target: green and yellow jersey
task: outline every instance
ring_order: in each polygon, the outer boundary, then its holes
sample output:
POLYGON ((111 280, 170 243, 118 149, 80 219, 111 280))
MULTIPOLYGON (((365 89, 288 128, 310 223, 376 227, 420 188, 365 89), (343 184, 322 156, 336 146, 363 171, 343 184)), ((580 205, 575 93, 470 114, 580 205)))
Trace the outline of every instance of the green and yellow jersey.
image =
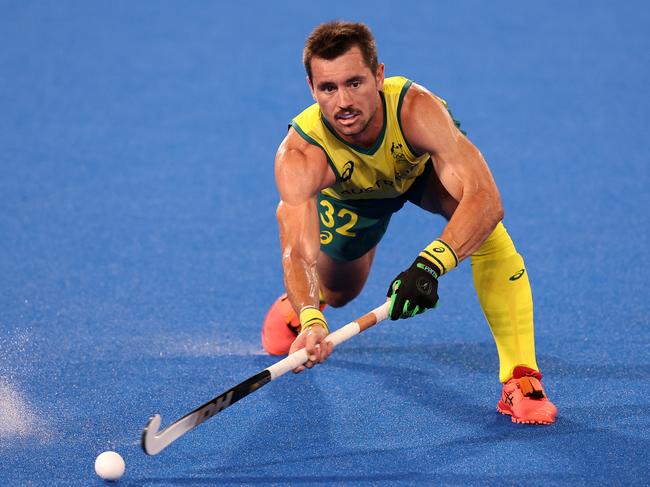
POLYGON ((308 142, 321 148, 327 156, 327 160, 337 179, 335 183, 321 192, 325 195, 340 200, 359 200, 396 198, 405 193, 424 169, 424 165, 430 154, 416 155, 406 140, 401 130, 400 113, 402 103, 411 81, 401 76, 385 78, 384 91, 380 93, 384 110, 383 128, 374 145, 368 148, 356 146, 343 140, 335 130, 323 116, 317 104, 310 106, 292 120, 291 126, 308 142))
POLYGON ((400 113, 404 98, 412 82, 404 77, 398 76, 384 79, 384 90, 380 92, 384 116, 382 131, 373 146, 368 148, 353 145, 343 140, 322 114, 317 103, 310 106, 293 119, 290 125, 308 142, 322 149, 336 178, 335 184, 319 192, 318 199, 321 249, 334 259, 348 261, 358 258, 374 247, 380 241, 386 230, 392 214, 397 211, 409 200, 419 204, 426 174, 431 170, 430 157, 428 153, 417 155, 404 136, 401 126, 400 113))

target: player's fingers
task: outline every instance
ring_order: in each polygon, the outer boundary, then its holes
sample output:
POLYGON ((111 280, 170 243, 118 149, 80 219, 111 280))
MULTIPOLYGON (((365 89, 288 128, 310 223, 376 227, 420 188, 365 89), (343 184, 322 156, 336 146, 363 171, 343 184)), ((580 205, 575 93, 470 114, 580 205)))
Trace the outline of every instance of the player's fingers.
POLYGON ((324 359, 322 360, 326 360, 331 354, 333 350, 333 343, 332 343, 328 341, 326 342, 324 342, 324 347, 323 345, 324 353, 324 359))
POLYGON ((408 318, 410 315, 410 300, 406 299, 403 306, 402 311, 401 318, 408 318))
POLYGON ((305 347, 309 361, 312 362, 317 362, 319 358, 320 346, 317 342, 317 335, 314 333, 309 333, 306 338, 305 347))
MULTIPOLYGON (((316 343, 311 342, 309 347, 306 347, 307 354, 308 356, 308 360, 305 364, 306 367, 310 369, 317 363, 318 359, 318 351, 319 347, 316 343)), ((313 341, 313 337, 312 338, 313 341)))
POLYGON ((328 353, 327 352, 327 342, 323 341, 324 342, 321 342, 319 346, 318 363, 323 363, 327 358, 328 353))
POLYGON ((290 346, 289 353, 290 354, 302 348, 304 348, 304 336, 300 335, 299 335, 290 346))
POLYGON ((393 292, 393 293, 390 298, 389 316, 391 320, 393 320, 398 319, 395 317, 395 313, 398 308, 396 306, 397 297, 396 293, 393 292))
POLYGON ((293 370, 294 373, 297 374, 303 371, 306 368, 302 365, 294 369, 293 370))
POLYGON ((310 360, 315 364, 313 365, 320 363, 321 352, 321 348, 320 344, 315 344, 317 345, 314 345, 313 353, 310 357, 310 360))
POLYGON ((402 296, 398 295, 395 295, 395 299, 393 303, 391 318, 393 320, 403 319, 404 315, 404 309, 409 306, 409 301, 402 296))

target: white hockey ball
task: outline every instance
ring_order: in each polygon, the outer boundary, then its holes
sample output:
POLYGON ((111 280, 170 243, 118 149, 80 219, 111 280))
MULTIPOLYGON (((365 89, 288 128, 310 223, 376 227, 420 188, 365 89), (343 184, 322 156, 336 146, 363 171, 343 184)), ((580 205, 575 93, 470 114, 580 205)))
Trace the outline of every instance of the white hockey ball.
POLYGON ((95 463, 95 470, 98 476, 105 480, 112 481, 116 481, 121 478, 125 471, 125 462, 119 453, 112 451, 106 451, 97 456, 95 463))

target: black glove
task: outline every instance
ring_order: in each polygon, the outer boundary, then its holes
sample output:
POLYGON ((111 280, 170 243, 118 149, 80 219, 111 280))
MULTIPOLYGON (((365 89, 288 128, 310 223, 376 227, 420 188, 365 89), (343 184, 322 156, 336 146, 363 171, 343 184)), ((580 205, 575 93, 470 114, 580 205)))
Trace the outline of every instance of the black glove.
POLYGON ((391 305, 389 311, 389 317, 393 320, 412 317, 436 306, 438 301, 437 289, 440 272, 438 267, 425 258, 418 256, 410 267, 398 275, 392 282, 386 295, 391 299, 391 305))

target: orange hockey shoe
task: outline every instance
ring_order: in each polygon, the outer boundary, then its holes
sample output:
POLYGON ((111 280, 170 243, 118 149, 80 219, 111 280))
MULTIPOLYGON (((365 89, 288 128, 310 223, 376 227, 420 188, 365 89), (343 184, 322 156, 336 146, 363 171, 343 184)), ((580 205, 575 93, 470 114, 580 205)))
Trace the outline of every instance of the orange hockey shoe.
MULTIPOLYGON (((300 321, 291 304, 286 293, 283 293, 273 304, 268 311, 264 320, 261 335, 263 348, 271 355, 283 355, 288 354, 291 345, 300 332, 300 321)), ((321 311, 327 306, 324 304, 320 304, 319 308, 321 311)))
POLYGON ((523 366, 514 367, 512 378, 503 385, 502 395, 497 405, 497 411, 505 415, 510 415, 513 422, 532 424, 550 424, 555 422, 558 408, 548 399, 540 381, 542 377, 541 373, 531 368, 523 366))

